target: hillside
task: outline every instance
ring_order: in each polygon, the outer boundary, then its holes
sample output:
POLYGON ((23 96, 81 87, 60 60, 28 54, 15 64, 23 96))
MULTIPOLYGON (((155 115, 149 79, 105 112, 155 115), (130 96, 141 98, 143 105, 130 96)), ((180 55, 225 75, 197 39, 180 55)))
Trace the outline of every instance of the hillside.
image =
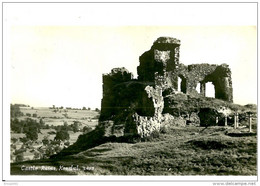
MULTIPOLYGON (((233 124, 229 122, 227 126, 210 126, 204 127, 193 125, 180 126, 170 123, 167 128, 163 128, 160 132, 154 133, 148 138, 141 139, 136 136, 129 137, 123 136, 119 137, 113 136, 104 136, 106 129, 106 125, 99 125, 92 131, 88 133, 80 135, 76 142, 63 150, 58 154, 53 156, 49 159, 28 161, 11 164, 11 175, 112 175, 256 175, 257 171, 256 163, 257 159, 256 151, 257 147, 257 130, 256 105, 251 105, 241 106, 210 98, 206 98, 196 103, 203 103, 208 106, 212 107, 225 104, 234 111, 242 113, 250 112, 254 114, 252 125, 253 132, 249 133, 247 118, 240 118, 240 124, 238 129, 234 129, 233 124), (26 168, 31 170, 23 170, 26 168), (75 169, 73 172, 72 167, 75 169)), ((187 110, 188 107, 182 107, 182 110, 187 110)))
POLYGON ((247 133, 248 129, 244 128, 235 130, 231 127, 210 127, 206 128, 202 127, 186 126, 188 127, 172 127, 156 136, 152 139, 148 139, 142 142, 132 143, 107 142, 92 148, 87 149, 75 154, 54 159, 31 161, 19 163, 15 163, 11 165, 11 175, 69 175, 73 174, 80 175, 256 175, 257 170, 256 163, 256 148, 257 144, 256 133, 247 133), (31 170, 29 171, 21 170, 21 166, 30 167, 38 168, 38 170, 31 170), (41 170, 42 166, 46 167, 50 169, 57 167, 55 171, 45 170, 41 170), (71 166, 79 168, 73 171, 69 170, 71 166), (67 168, 65 172, 64 167, 67 168))
MULTIPOLYGON (((123 136, 107 135, 108 126, 101 123, 93 130, 85 134, 80 134, 76 142, 60 151, 58 154, 53 155, 48 159, 35 160, 11 163, 11 175, 256 175, 257 171, 257 156, 256 152, 257 148, 257 118, 256 105, 249 105, 243 106, 212 98, 195 98, 182 94, 177 94, 171 99, 175 102, 165 106, 170 110, 172 108, 181 108, 177 111, 173 112, 175 119, 175 123, 169 123, 158 132, 153 132, 150 137, 142 138, 139 136, 123 136), (178 125, 178 121, 182 123, 184 115, 190 112, 196 112, 193 108, 205 108, 218 109, 221 105, 230 108, 232 113, 238 112, 240 116, 239 121, 239 127, 234 129, 232 117, 228 121, 228 126, 212 126, 212 122, 205 126, 196 125, 192 123, 182 126, 178 125), (250 134, 247 113, 252 113, 252 127, 253 131, 250 134)), ((38 114, 45 111, 37 110, 38 114)), ((91 112, 86 112, 86 114, 91 114, 91 112)), ((79 118, 83 117, 82 113, 79 118)), ((44 120, 48 121, 48 117, 44 120)))

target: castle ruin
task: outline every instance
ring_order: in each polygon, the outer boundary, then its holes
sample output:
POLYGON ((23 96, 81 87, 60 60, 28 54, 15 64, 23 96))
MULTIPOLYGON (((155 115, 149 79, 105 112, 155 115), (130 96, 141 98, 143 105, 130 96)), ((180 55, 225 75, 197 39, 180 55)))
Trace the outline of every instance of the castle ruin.
POLYGON ((108 126, 109 133, 117 136, 137 134, 143 137, 149 136, 154 130, 160 130, 161 127, 170 123, 175 123, 179 125, 185 125, 186 123, 181 121, 176 115, 177 110, 174 102, 176 99, 185 101, 189 98, 196 98, 205 97, 206 89, 206 83, 210 82, 214 85, 215 91, 215 98, 230 102, 233 102, 233 92, 231 74, 231 70, 227 64, 218 65, 202 64, 193 64, 187 66, 179 62, 180 48, 181 43, 178 39, 167 37, 159 37, 153 44, 150 50, 141 55, 139 59, 140 63, 137 68, 138 78, 134 79, 132 74, 126 68, 113 68, 109 74, 103 74, 103 97, 101 107, 100 123, 108 126))

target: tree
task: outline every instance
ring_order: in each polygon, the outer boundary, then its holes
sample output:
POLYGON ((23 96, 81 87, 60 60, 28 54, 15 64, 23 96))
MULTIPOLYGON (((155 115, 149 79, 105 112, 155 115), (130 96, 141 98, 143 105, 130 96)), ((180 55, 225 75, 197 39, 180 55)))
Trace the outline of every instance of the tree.
POLYGON ((85 108, 84 106, 82 110, 86 110, 86 106, 85 108))
POLYGON ((39 123, 41 128, 45 128, 44 127, 46 128, 46 126, 44 126, 45 124, 42 118, 41 117, 39 123))
POLYGON ((45 125, 45 129, 50 129, 50 127, 47 123, 47 125, 45 125))
POLYGON ((23 114, 20 110, 20 109, 19 105, 12 105, 11 103, 10 111, 11 117, 18 117, 23 116, 23 114))
POLYGON ((29 139, 26 137, 22 137, 24 138, 20 138, 20 140, 23 144, 24 143, 28 142, 29 139))
POLYGON ((36 141, 38 138, 38 131, 37 127, 33 126, 30 126, 28 131, 26 131, 26 134, 25 132, 27 138, 33 141, 36 141))
POLYGON ((22 122, 18 122, 20 121, 16 118, 14 119, 12 119, 10 123, 11 123, 11 130, 17 133, 22 133, 23 131, 23 123, 22 122))
POLYGON ((30 113, 26 113, 26 116, 31 117, 31 114, 30 113))
POLYGON ((61 130, 57 132, 56 135, 55 140, 59 140, 63 141, 71 139, 70 138, 69 133, 68 132, 64 130, 61 130))
POLYGON ((78 121, 74 121, 74 123, 72 125, 72 129, 74 133, 79 131, 79 126, 80 122, 78 121))
POLYGON ((48 145, 49 144, 49 140, 47 136, 44 136, 43 140, 42 141, 43 145, 48 145))

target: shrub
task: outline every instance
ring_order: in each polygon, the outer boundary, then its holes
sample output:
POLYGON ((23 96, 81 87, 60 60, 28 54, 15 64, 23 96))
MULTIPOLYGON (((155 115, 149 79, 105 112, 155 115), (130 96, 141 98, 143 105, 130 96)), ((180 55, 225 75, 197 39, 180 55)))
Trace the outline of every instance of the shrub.
POLYGON ((43 145, 48 145, 49 143, 48 137, 46 136, 44 136, 44 139, 42 141, 43 145))
POLYGON ((26 116, 31 117, 31 114, 30 113, 26 113, 26 116))
POLYGON ((20 137, 20 141, 23 143, 25 143, 29 141, 30 140, 26 137, 22 137, 21 139, 20 137))
POLYGON ((73 124, 71 124, 72 131, 75 133, 79 131, 81 129, 79 128, 80 122, 78 121, 73 121, 73 124))
POLYGON ((59 131, 56 133, 56 135, 55 140, 59 140, 63 141, 71 139, 70 138, 69 133, 67 131, 63 130, 59 131))
POLYGON ((11 138, 11 142, 14 143, 15 143, 19 140, 16 138, 11 138))
POLYGON ((30 126, 28 130, 25 132, 27 133, 25 133, 27 138, 34 141, 38 139, 38 131, 37 127, 33 126, 30 126))

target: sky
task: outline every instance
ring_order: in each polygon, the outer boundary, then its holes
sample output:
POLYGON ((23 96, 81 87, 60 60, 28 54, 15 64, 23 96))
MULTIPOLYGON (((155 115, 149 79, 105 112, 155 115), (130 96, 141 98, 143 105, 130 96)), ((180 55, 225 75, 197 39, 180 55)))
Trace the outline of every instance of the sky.
MULTIPOLYGON (((232 24, 226 23, 224 19, 217 24, 212 24, 212 20, 202 24, 197 24, 187 18, 201 17, 201 12, 196 11, 192 14, 183 12, 185 25, 177 24, 163 20, 163 24, 156 24, 159 20, 154 19, 155 25, 147 25, 143 22, 136 24, 131 23, 125 24, 120 19, 118 23, 107 21, 115 17, 103 13, 103 24, 96 24, 83 18, 85 14, 79 11, 78 15, 75 6, 75 12, 67 15, 56 22, 51 19, 58 19, 51 16, 41 17, 44 7, 40 11, 36 11, 37 7, 33 9, 26 7, 33 12, 15 12, 16 8, 11 6, 7 15, 6 32, 7 41, 3 43, 7 52, 7 65, 6 69, 9 73, 10 91, 10 103, 22 103, 34 106, 58 106, 82 108, 84 106, 94 108, 100 108, 102 96, 102 73, 109 73, 112 68, 119 67, 125 67, 137 77, 136 69, 139 64, 139 56, 150 49, 153 43, 158 37, 165 36, 173 37, 181 40, 180 53, 180 62, 186 65, 199 63, 220 64, 225 63, 230 66, 232 73, 234 103, 245 104, 257 102, 257 29, 254 21, 250 21, 253 15, 249 15, 248 20, 238 24, 234 18, 230 18, 232 24), (85 20, 78 24, 68 21, 60 22, 66 20, 66 16, 85 20), (40 18, 38 23, 28 15, 28 13, 40 18)), ((234 8, 234 15, 238 14, 241 7, 234 8)), ((215 8, 214 17, 220 16, 215 14, 220 10, 215 8)), ((210 9, 204 9, 208 15, 211 13, 210 9)), ((153 8, 147 9, 148 16, 153 8)), ((222 6, 222 14, 226 13, 222 6)), ((49 8, 50 14, 55 13, 49 8)), ((127 18, 125 22, 131 22, 127 18)), ((247 10, 246 5, 243 10, 247 10)), ((120 8, 120 13, 124 14, 120 8)))

